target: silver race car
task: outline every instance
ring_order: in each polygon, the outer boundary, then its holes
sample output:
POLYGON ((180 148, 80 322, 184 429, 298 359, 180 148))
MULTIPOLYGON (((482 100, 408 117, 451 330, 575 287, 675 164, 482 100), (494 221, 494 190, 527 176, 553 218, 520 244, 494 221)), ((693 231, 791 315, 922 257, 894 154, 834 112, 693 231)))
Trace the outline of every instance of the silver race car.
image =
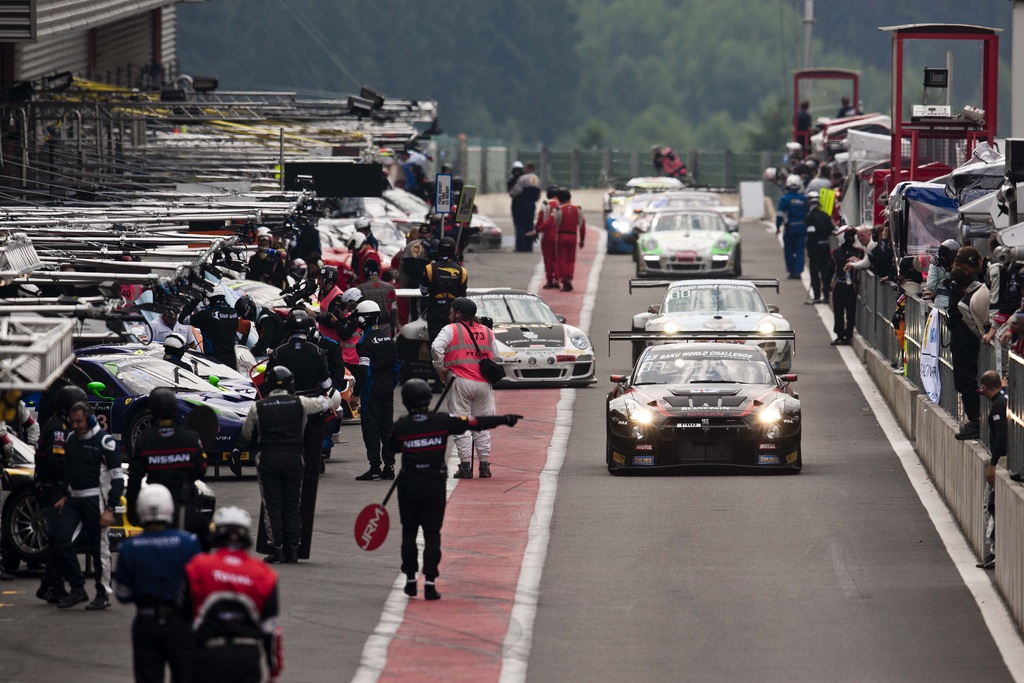
MULTIPOLYGON (((725 332, 739 330, 754 330, 761 334, 770 335, 793 330, 790 324, 780 313, 777 306, 766 303, 758 288, 763 287, 778 288, 778 280, 705 280, 670 281, 630 280, 630 292, 635 288, 667 287, 662 304, 650 306, 647 311, 633 316, 632 331, 662 333, 667 336, 687 332, 725 332)), ((744 342, 763 350, 776 373, 790 372, 795 352, 795 340, 765 339, 750 338, 744 342)), ((650 340, 637 340, 632 342, 632 357, 634 364, 646 347, 658 343, 650 340)))
POLYGON ((636 277, 656 275, 708 275, 717 274, 737 276, 742 275, 742 262, 740 236, 738 232, 732 232, 720 214, 712 210, 667 208, 653 212, 638 223, 635 243, 636 277))

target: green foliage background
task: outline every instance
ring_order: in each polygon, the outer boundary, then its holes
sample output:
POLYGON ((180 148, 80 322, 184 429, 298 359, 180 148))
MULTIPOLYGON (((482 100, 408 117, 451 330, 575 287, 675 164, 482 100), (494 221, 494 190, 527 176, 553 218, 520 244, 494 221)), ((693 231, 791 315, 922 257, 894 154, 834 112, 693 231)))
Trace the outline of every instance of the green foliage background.
MULTIPOLYGON (((309 94, 351 93, 365 83, 395 97, 438 99, 444 131, 517 142, 590 147, 668 144, 681 149, 776 150, 786 138, 791 114, 791 71, 802 64, 800 0, 518 0, 513 3, 482 0, 211 0, 202 4, 179 4, 179 55, 183 73, 217 75, 225 89, 287 89, 309 94)), ((1009 62, 1011 4, 1005 0, 817 0, 813 65, 859 69, 864 110, 889 112, 890 36, 878 26, 912 23, 956 22, 1002 27, 1001 129, 1008 123, 1009 62)), ((840 92, 820 89, 810 95, 816 115, 834 115, 840 92)), ((942 54, 932 52, 929 65, 941 65, 942 54)), ((971 75, 956 73, 962 82, 971 75)))

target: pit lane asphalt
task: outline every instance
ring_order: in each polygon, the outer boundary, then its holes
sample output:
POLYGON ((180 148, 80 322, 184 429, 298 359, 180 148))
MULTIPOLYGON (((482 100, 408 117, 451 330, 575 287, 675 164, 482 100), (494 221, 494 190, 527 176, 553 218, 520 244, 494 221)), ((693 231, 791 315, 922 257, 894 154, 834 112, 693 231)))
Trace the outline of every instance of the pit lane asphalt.
MULTIPOLYGON (((600 384, 579 391, 567 458, 561 472, 528 673, 529 681, 804 680, 1010 680, 979 614, 898 461, 812 309, 804 306, 802 284, 783 280, 781 296, 769 293, 797 330, 798 354, 794 366, 804 410, 803 473, 798 476, 730 476, 610 477, 604 466, 604 399, 608 374, 628 371, 628 344, 606 354, 608 329, 627 329, 631 315, 660 299, 658 289, 628 295, 625 284, 633 269, 627 255, 606 258, 591 332, 598 354, 600 384)), ((352 481, 366 467, 358 426, 346 426, 320 485, 312 560, 279 568, 286 653, 285 681, 350 680, 397 574, 399 537, 397 507, 390 503, 392 530, 386 543, 372 554, 358 550, 352 537, 353 518, 365 504, 383 499, 388 484, 352 481)), ((17 581, 0 584, 0 680, 33 682, 72 678, 81 682, 131 680, 130 624, 133 608, 117 605, 105 612, 59 611, 33 598, 38 578, 25 572, 17 581)), ((527 285, 538 256, 506 252, 472 254, 467 260, 472 286, 527 285)), ((746 277, 772 277, 784 272, 780 248, 758 223, 743 226, 746 277)), ((211 479, 221 505, 241 505, 256 514, 259 498, 254 477, 211 479)), ((424 672, 424 679, 443 679, 443 671, 424 672)), ((460 533, 446 525, 445 536, 460 533)))

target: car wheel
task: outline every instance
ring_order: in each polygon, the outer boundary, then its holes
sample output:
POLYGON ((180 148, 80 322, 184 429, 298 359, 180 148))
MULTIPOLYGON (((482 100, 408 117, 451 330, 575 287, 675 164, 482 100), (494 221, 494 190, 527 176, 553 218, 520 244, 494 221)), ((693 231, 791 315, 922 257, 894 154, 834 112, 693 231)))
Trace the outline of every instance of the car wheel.
POLYGON ((742 276, 743 271, 742 268, 742 255, 741 248, 737 246, 735 257, 735 262, 734 275, 738 277, 742 276))
POLYGON ((126 433, 127 435, 124 446, 127 453, 131 453, 135 443, 143 434, 154 426, 154 422, 151 414, 148 409, 138 414, 133 420, 129 428, 126 433))
POLYGON ((16 569, 21 562, 32 563, 45 562, 49 542, 43 510, 35 494, 27 486, 12 493, 4 508, 3 521, 3 536, 4 540, 3 565, 6 570, 16 569))

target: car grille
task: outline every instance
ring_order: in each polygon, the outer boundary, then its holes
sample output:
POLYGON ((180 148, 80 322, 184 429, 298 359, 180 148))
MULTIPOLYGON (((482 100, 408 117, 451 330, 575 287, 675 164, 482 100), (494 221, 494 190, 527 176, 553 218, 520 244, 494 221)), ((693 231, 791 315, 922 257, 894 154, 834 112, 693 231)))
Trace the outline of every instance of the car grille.
POLYGON ((736 442, 726 441, 683 441, 678 444, 677 451, 680 463, 724 463, 734 461, 736 453, 736 442))
POLYGON ((552 379, 562 377, 564 371, 561 369, 526 369, 516 371, 516 374, 523 379, 552 379))
POLYGON ((588 375, 591 371, 591 363, 578 363, 573 367, 572 376, 575 377, 579 377, 588 375))

